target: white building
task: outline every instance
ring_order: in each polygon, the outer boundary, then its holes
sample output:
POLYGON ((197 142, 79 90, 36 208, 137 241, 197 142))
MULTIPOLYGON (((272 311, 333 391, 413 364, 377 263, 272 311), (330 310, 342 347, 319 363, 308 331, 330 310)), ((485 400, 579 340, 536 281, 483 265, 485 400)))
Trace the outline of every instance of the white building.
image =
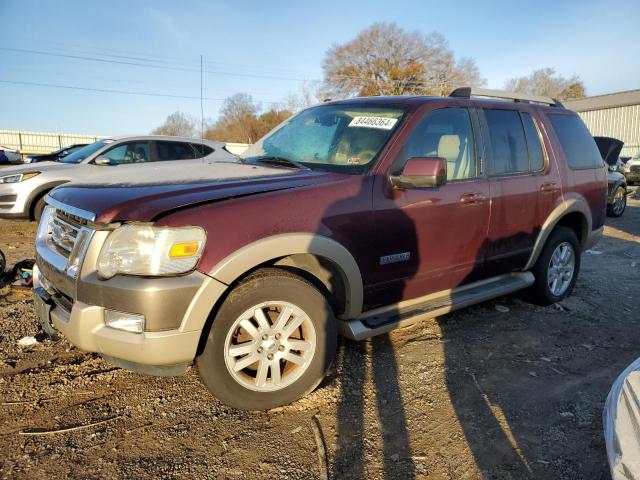
POLYGON ((565 101, 565 106, 577 112, 581 117, 594 136, 607 136, 622 140, 625 145, 620 156, 632 156, 640 153, 640 89, 603 95, 588 97, 579 100, 565 101))

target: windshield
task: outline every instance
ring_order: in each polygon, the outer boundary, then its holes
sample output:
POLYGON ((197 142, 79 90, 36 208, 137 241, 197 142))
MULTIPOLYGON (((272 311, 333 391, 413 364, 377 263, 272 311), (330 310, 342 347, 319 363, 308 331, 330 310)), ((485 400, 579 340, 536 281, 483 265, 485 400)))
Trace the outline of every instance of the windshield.
POLYGON ((60 162, 63 163, 79 163, 98 150, 112 142, 112 140, 101 140, 96 142, 79 149, 61 159, 60 162))
POLYGON ((346 173, 363 173, 368 170, 402 118, 404 110, 398 108, 339 105, 323 105, 307 109, 284 122, 244 152, 241 157, 250 164, 262 160, 285 159, 313 169, 346 173))

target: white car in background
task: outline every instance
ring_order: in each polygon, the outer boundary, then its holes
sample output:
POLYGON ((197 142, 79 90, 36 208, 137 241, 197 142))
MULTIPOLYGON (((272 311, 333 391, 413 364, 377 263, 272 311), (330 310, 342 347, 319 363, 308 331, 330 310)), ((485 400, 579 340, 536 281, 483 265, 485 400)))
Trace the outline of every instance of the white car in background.
POLYGON ((19 151, 0 145, 0 165, 14 164, 18 164, 22 163, 22 158, 19 151))
POLYGON ((635 184, 640 183, 640 154, 636 154, 630 159, 625 163, 621 170, 627 180, 628 184, 635 184))
POLYGON ((44 208, 44 196, 55 187, 68 182, 97 183, 154 183, 204 179, 211 178, 214 174, 215 164, 221 162, 238 162, 237 157, 226 150, 224 143, 198 139, 163 136, 129 136, 103 139, 80 149, 56 162, 50 161, 8 167, 0 170, 0 218, 27 218, 38 220, 44 208))

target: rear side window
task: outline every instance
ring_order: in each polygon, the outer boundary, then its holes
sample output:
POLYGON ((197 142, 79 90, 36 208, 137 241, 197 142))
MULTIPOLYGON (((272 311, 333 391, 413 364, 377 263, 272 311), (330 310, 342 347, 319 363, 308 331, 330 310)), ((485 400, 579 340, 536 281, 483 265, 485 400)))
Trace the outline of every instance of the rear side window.
POLYGON ((173 142, 168 142, 158 141, 156 143, 158 158, 159 161, 184 160, 191 159, 195 159, 196 155, 194 150, 189 143, 173 142))
POLYGON ((192 148, 195 150, 196 154, 196 158, 200 158, 209 155, 215 151, 211 147, 201 144, 197 144, 193 143, 192 145, 191 143, 192 148))
POLYGON ((596 144, 592 136, 580 118, 576 115, 568 115, 548 114, 549 118, 561 145, 570 168, 575 169, 601 168, 603 165, 603 161, 596 144))
POLYGON ((529 170, 529 160, 526 140, 521 119, 518 111, 485 109, 484 113, 489 133, 491 152, 489 164, 489 174, 498 175, 525 172, 529 170))
POLYGON ((544 165, 544 159, 542 147, 538 131, 530 114, 526 112, 522 112, 522 119, 526 135, 531 171, 539 171, 543 169, 544 165))

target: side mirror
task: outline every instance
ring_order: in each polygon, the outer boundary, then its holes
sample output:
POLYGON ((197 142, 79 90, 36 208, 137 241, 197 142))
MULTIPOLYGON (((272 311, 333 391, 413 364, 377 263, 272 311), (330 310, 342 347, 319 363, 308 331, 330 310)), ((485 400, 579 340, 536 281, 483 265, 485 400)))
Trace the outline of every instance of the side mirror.
POLYGON ((94 164, 99 165, 109 165, 112 163, 111 162, 110 158, 105 155, 101 155, 94 159, 94 164))
POLYGON ((445 184, 447 177, 447 160, 441 157, 413 157, 408 159, 402 171, 399 175, 390 175, 390 183, 396 188, 401 189, 420 188, 437 187, 445 184))

